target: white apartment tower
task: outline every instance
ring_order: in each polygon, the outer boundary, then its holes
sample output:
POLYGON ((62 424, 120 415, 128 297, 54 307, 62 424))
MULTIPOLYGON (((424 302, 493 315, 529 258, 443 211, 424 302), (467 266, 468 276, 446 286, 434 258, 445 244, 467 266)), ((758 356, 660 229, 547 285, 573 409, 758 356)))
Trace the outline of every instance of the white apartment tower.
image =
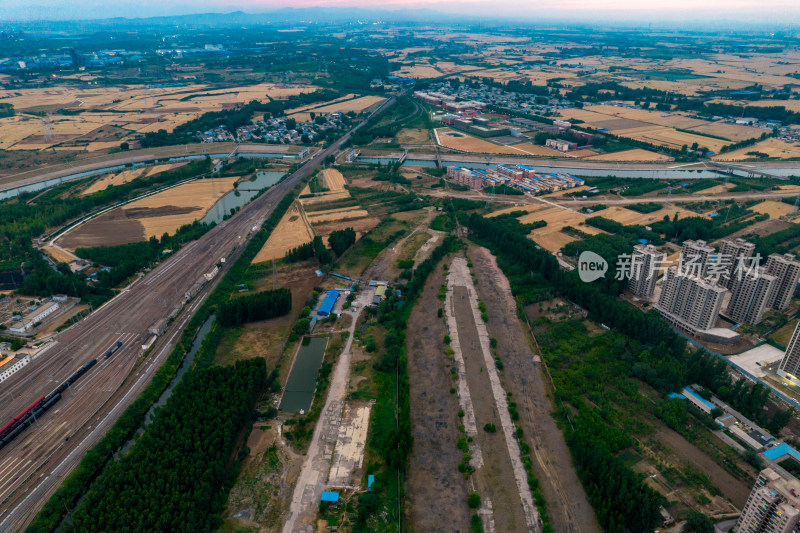
POLYGON ((743 273, 732 278, 731 291, 732 295, 726 310, 727 315, 737 322, 752 325, 760 322, 768 302, 773 295, 777 282, 777 277, 766 273, 763 269, 757 268, 751 273, 743 273))
POLYGON ((796 379, 800 375, 800 322, 793 333, 784 356, 779 366, 778 373, 780 375, 790 374, 793 379, 796 379))
POLYGON ((800 263, 794 255, 788 253, 783 255, 777 254, 771 254, 768 259, 766 265, 767 273, 774 275, 777 279, 776 288, 771 299, 767 303, 768 306, 777 310, 784 310, 788 305, 800 279, 800 263))
POLYGON ((755 252, 755 244, 749 242, 740 238, 734 239, 726 239, 722 241, 720 251, 720 257, 724 259, 725 263, 725 271, 721 277, 721 283, 725 285, 728 289, 732 289, 734 281, 736 277, 737 268, 743 261, 742 269, 749 263, 745 260, 752 258, 755 252))
POLYGON ((784 477, 772 468, 766 468, 759 475, 741 514, 734 528, 734 533, 793 533, 800 522, 800 481, 791 477, 784 477))
POLYGON ((671 266, 665 273, 662 290, 658 303, 656 307, 666 319, 674 325, 688 331, 693 334, 714 328, 726 289, 713 281, 690 275, 681 271, 675 266, 671 266))
POLYGON ((646 298, 652 298, 660 268, 665 259, 665 254, 657 251, 655 247, 651 245, 640 244, 635 246, 631 258, 631 272, 628 284, 628 289, 635 295, 646 298))
POLYGON ((682 269, 690 275, 705 278, 707 274, 710 262, 715 253, 714 248, 709 246, 705 241, 701 240, 694 241, 688 240, 683 243, 681 254, 681 263, 682 269))

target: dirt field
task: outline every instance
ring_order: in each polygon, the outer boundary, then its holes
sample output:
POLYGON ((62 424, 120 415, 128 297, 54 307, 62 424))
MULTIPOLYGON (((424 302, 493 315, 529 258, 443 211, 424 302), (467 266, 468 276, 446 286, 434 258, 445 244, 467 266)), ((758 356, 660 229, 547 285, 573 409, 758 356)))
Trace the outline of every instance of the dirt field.
POLYGON ((448 384, 452 382, 444 349, 443 338, 446 331, 443 320, 436 317, 436 310, 443 305, 437 297, 437 291, 445 281, 441 266, 428 279, 424 292, 409 318, 408 331, 415 334, 407 336, 408 363, 410 391, 411 426, 414 443, 409 459, 407 487, 407 512, 410 532, 423 533, 439 531, 468 531, 470 516, 465 501, 469 491, 468 483, 456 467, 461 460, 461 453, 455 445, 461 435, 457 428, 460 423, 458 416, 459 404, 455 394, 450 394, 448 384))
POLYGON ((467 380, 471 396, 475 399, 483 399, 487 401, 474 401, 473 405, 477 427, 482 428, 488 423, 496 424, 497 434, 490 434, 480 429, 475 439, 480 447, 483 459, 483 467, 474 477, 478 492, 489 497, 493 504, 494 521, 499 532, 527 531, 520 494, 514 481, 514 472, 499 419, 494 402, 488 374, 485 369, 478 335, 465 287, 456 286, 454 291, 455 317, 458 324, 458 334, 466 368, 467 380))
POLYGON ((481 282, 476 287, 480 300, 486 304, 490 319, 487 325, 489 335, 498 340, 498 351, 504 363, 504 384, 517 403, 520 414, 520 423, 527 442, 531 446, 534 469, 547 501, 548 510, 555 532, 572 531, 576 533, 591 533, 600 531, 592 508, 572 465, 571 456, 562 435, 550 413, 553 408, 539 367, 532 362, 529 342, 517 317, 508 282, 487 249, 471 247, 468 254, 474 265, 473 270, 481 282))
POLYGON ((143 175, 143 169, 137 169, 135 170, 126 170, 116 174, 107 175, 100 178, 95 181, 88 187, 80 193, 80 196, 86 196, 106 189, 112 185, 120 185, 138 178, 143 175))
POLYGON ((255 263, 283 258, 287 251, 300 245, 309 242, 313 239, 314 233, 303 217, 297 201, 286 212, 262 248, 252 262, 255 263))
POLYGON ((682 464, 688 461, 702 472, 709 478, 713 485, 720 489, 723 495, 731 500, 737 507, 742 508, 750 493, 750 486, 743 483, 726 471, 712 459, 673 430, 662 426, 653 436, 654 440, 662 445, 670 448, 673 453, 673 458, 677 463, 682 464))
POLYGON ((67 252, 59 247, 55 246, 46 246, 42 248, 42 251, 52 258, 54 261, 59 262, 68 263, 74 260, 76 258, 67 252))
POLYGON ((669 156, 646 150, 637 148, 637 149, 626 150, 618 152, 596 155, 585 158, 587 159, 594 160, 627 161, 671 161, 673 158, 669 156))
POLYGON ((735 142, 760 136, 765 131, 758 128, 720 122, 711 122, 692 118, 682 114, 604 105, 596 105, 578 109, 568 109, 561 112, 562 117, 582 120, 593 128, 605 128, 615 135, 641 140, 673 148, 681 148, 684 144, 690 146, 695 142, 718 153, 723 146, 735 142), (677 130, 679 129, 697 132, 697 134, 677 130), (715 136, 710 137, 701 134, 715 136), (713 137, 724 137, 719 139, 713 137))
MULTIPOLYGON (((666 205, 665 207, 657 211, 650 213, 640 213, 633 210, 618 206, 611 206, 597 213, 597 215, 614 220, 623 224, 629 225, 638 224, 645 224, 659 220, 661 220, 666 216, 673 218, 676 212, 680 218, 684 218, 700 216, 699 214, 673 205, 666 205)), ((646 203, 646 198, 642 203, 646 203)))
POLYGON ((767 214, 772 218, 779 218, 795 212, 794 206, 780 201, 763 201, 751 207, 752 210, 761 213, 767 214))
POLYGON ((326 186, 331 192, 339 192, 345 190, 345 182, 344 178, 339 170, 333 169, 324 169, 323 174, 326 186))
POLYGON ((449 128, 439 128, 434 131, 439 144, 446 147, 468 152, 490 153, 511 154, 520 154, 520 150, 515 150, 509 147, 498 145, 482 139, 465 134, 449 128))
POLYGON ((426 65, 414 65, 412 66, 404 66, 399 70, 393 71, 392 74, 398 76, 422 79, 427 78, 433 78, 441 76, 444 74, 432 66, 426 65))
POLYGON ((160 237, 164 232, 173 233, 181 226, 202 218, 220 197, 232 190, 236 177, 197 180, 133 202, 96 218, 68 234, 59 241, 62 247, 72 251, 79 247, 106 246, 130 243, 156 236, 160 237))
POLYGON ((309 86, 296 85, 288 86, 264 83, 255 85, 212 90, 201 84, 164 88, 149 88, 131 85, 87 89, 81 86, 65 86, 0 92, 1 101, 12 103, 17 111, 17 116, 0 119, 0 149, 42 150, 59 144, 69 143, 82 151, 97 151, 118 147, 121 141, 131 140, 134 132, 156 131, 161 128, 169 131, 209 111, 219 111, 236 104, 246 103, 254 99, 265 101, 268 96, 278 99, 314 90, 309 86), (46 118, 23 114, 26 110, 51 113, 60 108, 97 110, 101 112, 83 113, 72 115, 52 115, 46 118), (50 124, 48 134, 45 122, 50 124))
POLYGON ((782 158, 793 158, 800 157, 800 143, 790 143, 774 138, 768 138, 753 145, 712 157, 714 160, 723 161, 737 161, 749 159, 759 159, 758 155, 749 155, 747 154, 757 152, 765 154, 769 157, 782 158))
POLYGON ((496 215, 517 210, 527 210, 529 214, 521 216, 518 220, 523 223, 529 223, 540 220, 547 221, 547 226, 536 229, 528 236, 540 246, 552 252, 560 250, 564 245, 577 239, 559 231, 566 226, 572 226, 586 233, 593 234, 603 233, 598 229, 584 224, 587 216, 568 209, 539 204, 532 204, 527 206, 505 208, 494 212, 490 216, 496 215))
POLYGON ((308 221, 312 224, 327 222, 341 221, 341 222, 368 217, 369 213, 365 210, 358 207, 352 208, 348 208, 334 209, 325 211, 313 212, 307 214, 308 221))

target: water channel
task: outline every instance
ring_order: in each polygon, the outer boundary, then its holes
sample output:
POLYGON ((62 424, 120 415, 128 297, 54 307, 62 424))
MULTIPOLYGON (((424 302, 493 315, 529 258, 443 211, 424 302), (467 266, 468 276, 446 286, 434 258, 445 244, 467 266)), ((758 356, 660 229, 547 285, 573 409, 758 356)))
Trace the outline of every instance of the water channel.
POLYGON ((147 412, 142 425, 137 431, 135 437, 126 442, 116 457, 126 454, 134 444, 136 439, 144 432, 144 427, 150 424, 153 420, 157 408, 164 406, 176 387, 192 364, 201 346, 203 341, 210 330, 214 321, 215 315, 211 315, 199 329, 190 349, 185 355, 175 375, 158 399, 147 412))
POLYGON ((280 411, 294 413, 300 411, 308 411, 311 406, 316 386, 317 379, 328 339, 324 337, 304 337, 292 367, 280 405, 280 411))
MULTIPOLYGON (((85 171, 5 190, 0 192, 0 201, 15 197, 23 193, 38 192, 63 183, 96 175, 124 170, 131 167, 131 163, 124 163, 85 171)), ((140 167, 148 165, 202 159, 206 157, 226 157, 230 154, 193 154, 160 158, 150 161, 136 162, 135 167, 140 167)), ((287 157, 285 153, 246 153, 239 156, 249 158, 276 158, 297 160, 293 157, 287 157)))
MULTIPOLYGON (((722 170, 708 169, 692 169, 666 168, 633 170, 609 168, 600 169, 582 168, 573 168, 566 166, 551 166, 541 165, 533 161, 524 162, 534 167, 538 173, 558 173, 589 177, 597 177, 614 176, 622 178, 688 179, 718 178, 727 176, 722 170)), ((465 167, 473 169, 488 169, 496 167, 497 163, 467 162, 442 158, 442 165, 446 167, 465 167)), ((782 177, 796 176, 800 175, 800 169, 796 166, 788 166, 786 167, 771 167, 764 169, 767 173, 782 177)), ((398 161, 399 158, 359 156, 356 162, 384 165, 398 161)), ((436 163, 432 160, 406 158, 402 166, 434 167, 436 163)))
POLYGON ((200 221, 201 223, 221 222, 226 214, 230 214, 232 209, 240 208, 248 203, 257 195, 259 190, 272 186, 279 182, 286 173, 277 171, 258 171, 252 180, 240 182, 235 190, 228 193, 221 198, 215 204, 200 221))

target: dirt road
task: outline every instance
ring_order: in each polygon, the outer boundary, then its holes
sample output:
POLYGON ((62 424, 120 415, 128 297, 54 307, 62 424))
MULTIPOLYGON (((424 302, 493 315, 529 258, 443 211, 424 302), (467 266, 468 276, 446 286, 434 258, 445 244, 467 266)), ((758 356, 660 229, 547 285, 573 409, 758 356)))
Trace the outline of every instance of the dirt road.
POLYGON ((550 414, 553 408, 540 368, 534 361, 528 340, 516 315, 516 309, 507 280, 487 249, 471 247, 468 254, 473 264, 473 270, 480 282, 476 287, 480 300, 486 304, 489 317, 487 328, 490 336, 497 339, 497 352, 504 364, 503 381, 505 389, 512 394, 518 405, 521 426, 526 440, 531 447, 534 470, 540 482, 554 530, 558 532, 592 533, 601 531, 592 508, 573 467, 571 457, 561 432, 550 414))
POLYGON ((457 428, 460 422, 457 415, 459 408, 457 396, 449 391, 452 384, 443 339, 446 332, 443 319, 437 317, 437 311, 443 304, 437 297, 438 288, 445 282, 440 266, 429 278, 422 296, 411 314, 408 325, 407 345, 412 433, 414 442, 409 461, 406 485, 408 530, 413 533, 468 531, 470 516, 465 502, 469 492, 468 483, 457 468, 462 456, 456 445, 460 434, 457 428))

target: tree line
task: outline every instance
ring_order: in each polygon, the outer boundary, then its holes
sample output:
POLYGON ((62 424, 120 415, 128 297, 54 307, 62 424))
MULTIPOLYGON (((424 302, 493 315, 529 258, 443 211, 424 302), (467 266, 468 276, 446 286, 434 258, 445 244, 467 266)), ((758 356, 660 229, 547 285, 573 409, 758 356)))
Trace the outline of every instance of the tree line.
POLYGON ((329 245, 331 249, 338 258, 340 256, 356 242, 356 233, 352 226, 344 229, 331 232, 328 239, 329 245))
POLYGON ((220 325, 227 327, 238 326, 245 323, 269 319, 287 314, 291 310, 292 302, 292 297, 290 289, 286 288, 262 291, 254 294, 235 298, 220 304, 217 310, 216 318, 220 325))
POLYGON ((227 468, 232 458, 238 436, 250 419, 256 401, 269 384, 264 359, 256 358, 229 366, 215 367, 188 373, 178 385, 164 407, 158 410, 153 421, 127 454, 108 465, 74 513, 72 523, 61 526, 64 531, 180 531, 191 532, 214 531, 219 525, 226 494, 222 487, 228 476, 227 468))
POLYGON ((530 284, 539 286, 538 294, 557 294, 584 308, 593 320, 605 324, 650 349, 642 352, 634 368, 635 376, 663 393, 676 391, 691 383, 699 383, 747 416, 765 424, 770 423, 763 410, 767 396, 749 396, 751 389, 758 391, 759 385, 744 384, 749 394, 733 393, 734 385, 725 363, 702 349, 690 354, 686 350, 686 339, 675 332, 655 309, 644 312, 617 298, 621 285, 584 283, 580 280, 577 271, 562 271, 555 257, 523 235, 510 232, 492 220, 473 214, 464 221, 478 241, 488 246, 505 266, 513 265, 509 277, 516 295, 525 290, 524 286, 530 284))

